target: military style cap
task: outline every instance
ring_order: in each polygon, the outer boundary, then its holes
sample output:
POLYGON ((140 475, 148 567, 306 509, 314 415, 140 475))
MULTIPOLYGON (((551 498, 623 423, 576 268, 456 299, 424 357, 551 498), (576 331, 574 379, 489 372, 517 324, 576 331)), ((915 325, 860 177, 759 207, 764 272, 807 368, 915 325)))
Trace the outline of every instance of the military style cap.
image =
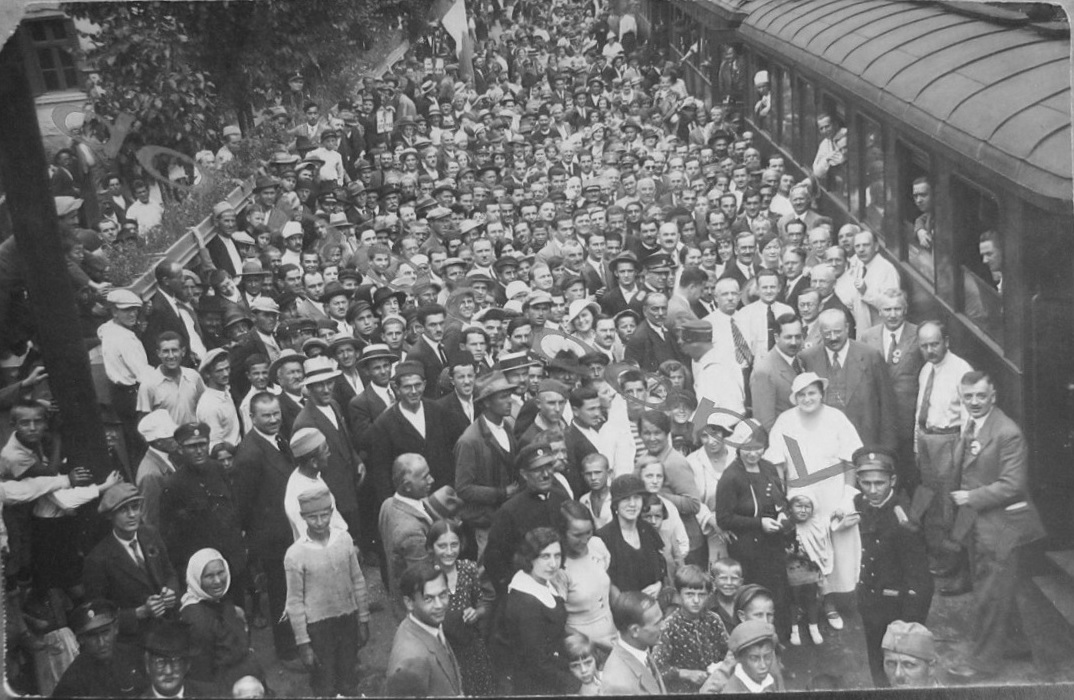
POLYGON ((71 630, 77 635, 85 633, 111 624, 118 619, 118 607, 112 602, 105 599, 95 599, 79 606, 70 613, 68 619, 71 630))
POLYGON ((856 468, 856 474, 871 471, 880 471, 894 475, 895 469, 895 457, 893 453, 883 448, 872 446, 865 446, 853 452, 852 461, 856 468))
POLYGON ((208 441, 210 436, 210 429, 207 424, 200 422, 198 423, 186 423, 178 427, 174 433, 174 437, 179 444, 182 445, 191 440, 196 438, 208 441))
POLYGON ((713 339, 713 329, 711 323, 703 320, 689 320, 684 322, 680 325, 681 333, 681 340, 683 344, 690 343, 711 343, 713 339))
POLYGON ((518 459, 518 463, 521 469, 526 470, 534 470, 551 464, 556 460, 550 448, 546 445, 534 443, 526 446, 520 453, 518 459))
POLYGON ((920 623, 897 620, 889 624, 882 639, 881 648, 887 650, 912 656, 927 661, 933 661, 936 657, 933 633, 920 623))
POLYGON ((671 256, 665 253, 659 252, 646 257, 643 264, 646 269, 671 268, 672 266, 672 261, 671 256))

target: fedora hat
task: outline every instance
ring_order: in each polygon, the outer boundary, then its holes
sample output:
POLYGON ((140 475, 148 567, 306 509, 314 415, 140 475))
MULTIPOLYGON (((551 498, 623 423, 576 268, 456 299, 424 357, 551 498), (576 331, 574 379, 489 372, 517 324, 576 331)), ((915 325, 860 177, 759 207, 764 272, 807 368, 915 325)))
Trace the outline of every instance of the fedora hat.
POLYGON ((371 344, 363 348, 358 363, 360 365, 379 359, 386 359, 393 362, 399 361, 399 357, 391 351, 388 345, 384 344, 371 344))
POLYGON ((513 392, 516 388, 505 377, 502 371, 497 370, 478 377, 475 383, 474 400, 476 403, 482 401, 496 394, 504 392, 513 392))

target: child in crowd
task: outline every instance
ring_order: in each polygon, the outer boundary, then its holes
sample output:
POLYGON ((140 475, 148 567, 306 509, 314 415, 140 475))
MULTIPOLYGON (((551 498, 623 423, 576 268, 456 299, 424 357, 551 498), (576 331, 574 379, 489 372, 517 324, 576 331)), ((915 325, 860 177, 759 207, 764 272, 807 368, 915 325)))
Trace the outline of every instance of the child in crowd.
POLYGON ((823 577, 832 572, 833 552, 830 521, 814 516, 814 501, 810 493, 800 492, 789 498, 789 509, 795 529, 788 533, 787 556, 787 570, 793 604, 790 643, 795 646, 801 646, 800 627, 803 619, 807 622, 811 639, 815 645, 823 644, 823 639, 819 627, 821 612, 821 601, 818 588, 823 577))
POLYGON ((354 696, 358 694, 357 652, 369 639, 369 608, 367 590, 352 538, 348 532, 331 526, 334 509, 331 493, 326 485, 319 484, 298 495, 299 510, 307 530, 286 551, 284 562, 287 585, 286 612, 291 623, 302 663, 309 670, 311 689, 316 696, 354 696))
POLYGON ((743 694, 781 692, 785 689, 781 677, 772 671, 776 666, 777 635, 772 624, 758 620, 749 620, 742 623, 731 633, 729 644, 735 660, 733 670, 725 677, 726 665, 719 666, 702 688, 700 693, 743 694))
POLYGON ((669 524, 668 516, 669 510, 660 496, 654 493, 647 493, 643 498, 641 518, 654 527, 659 533, 663 542, 662 553, 665 559, 668 576, 673 577, 676 570, 683 561, 686 550, 676 538, 674 529, 669 524))
POLYGON ((573 632, 568 634, 564 640, 563 647, 569 663, 569 668, 572 675, 580 681, 582 685, 579 691, 580 696, 596 696, 601 694, 602 683, 594 654, 592 642, 585 634, 578 632, 573 632))
POLYGON ((674 580, 680 603, 679 607, 665 617, 663 633, 653 653, 653 660, 663 677, 668 693, 696 693, 710 676, 710 668, 724 660, 728 650, 728 635, 719 615, 704 608, 713 587, 711 577, 697 565, 685 565, 676 572, 674 580))
POLYGON ((729 633, 739 622, 734 614, 734 605, 735 599, 743 583, 742 566, 737 560, 730 558, 722 558, 710 564, 710 570, 714 583, 714 590, 706 604, 706 609, 713 611, 719 616, 725 628, 729 633))

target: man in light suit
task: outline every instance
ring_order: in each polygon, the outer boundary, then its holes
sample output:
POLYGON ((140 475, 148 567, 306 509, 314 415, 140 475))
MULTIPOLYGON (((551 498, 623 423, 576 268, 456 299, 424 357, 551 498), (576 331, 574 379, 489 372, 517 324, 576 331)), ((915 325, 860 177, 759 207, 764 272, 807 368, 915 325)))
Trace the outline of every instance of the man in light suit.
POLYGON ((815 373, 829 380, 828 389, 825 393, 825 403, 843 411, 854 426, 863 442, 889 450, 895 450, 895 398, 891 380, 880 352, 858 341, 850 340, 847 315, 840 310, 828 309, 818 317, 823 343, 802 352, 799 357, 803 371, 815 373))
POLYGON ((889 289, 881 294, 878 308, 882 323, 863 331, 860 338, 861 342, 879 351, 884 359, 887 371, 891 379, 895 397, 896 419, 896 471, 899 487, 911 495, 921 479, 914 458, 914 422, 918 392, 918 379, 924 359, 917 340, 917 325, 905 321, 908 305, 905 293, 898 289, 889 289))
POLYGON ((768 432, 780 414, 792 407, 791 396, 791 388, 794 378, 798 373, 797 355, 801 351, 803 340, 802 323, 792 312, 777 317, 778 332, 775 347, 759 358, 755 363, 750 376, 750 382, 753 416, 768 432))
POLYGON ((968 417, 955 453, 955 460, 961 471, 961 488, 950 495, 960 512, 968 508, 974 516, 971 544, 974 597, 972 651, 967 663, 954 666, 948 671, 961 681, 981 681, 1002 671, 1007 646, 1020 628, 1024 632, 1035 660, 1042 661, 1041 635, 1033 634, 1027 625, 1025 588, 1028 584, 1023 566, 1024 546, 1046 536, 1041 521, 1028 493, 1028 450, 1024 435, 1018 425, 995 405, 996 393, 991 376, 974 370, 963 376, 960 386, 960 397, 968 417))
POLYGON ((405 453, 396 458, 392 466, 392 479, 395 490, 394 495, 382 503, 379 510, 378 527, 387 557, 388 575, 388 591, 391 607, 396 620, 402 620, 408 612, 399 591, 399 580, 406 568, 416 563, 426 561, 429 556, 425 546, 426 537, 433 521, 433 515, 422 501, 429 493, 433 483, 428 464, 422 456, 414 453, 405 453))
POLYGON ((636 591, 622 592, 612 603, 613 619, 619 634, 602 672, 602 695, 664 695, 667 691, 650 653, 659 641, 662 630, 663 613, 657 601, 649 595, 636 591))
POLYGON ((455 656, 444 635, 442 627, 450 597, 445 574, 427 560, 411 566, 403 574, 400 581, 400 590, 408 614, 396 630, 386 669, 384 694, 389 696, 408 697, 459 697, 463 695, 460 670, 455 656))

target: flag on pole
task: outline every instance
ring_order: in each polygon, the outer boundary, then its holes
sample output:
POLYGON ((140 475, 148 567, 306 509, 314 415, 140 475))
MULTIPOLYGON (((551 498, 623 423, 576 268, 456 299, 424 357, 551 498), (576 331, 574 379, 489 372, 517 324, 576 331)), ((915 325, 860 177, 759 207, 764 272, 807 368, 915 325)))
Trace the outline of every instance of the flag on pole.
POLYGON ((449 35, 454 39, 459 66, 459 76, 463 79, 472 77, 473 40, 469 31, 469 25, 466 13, 465 0, 436 0, 431 11, 431 16, 434 22, 440 22, 449 35))

